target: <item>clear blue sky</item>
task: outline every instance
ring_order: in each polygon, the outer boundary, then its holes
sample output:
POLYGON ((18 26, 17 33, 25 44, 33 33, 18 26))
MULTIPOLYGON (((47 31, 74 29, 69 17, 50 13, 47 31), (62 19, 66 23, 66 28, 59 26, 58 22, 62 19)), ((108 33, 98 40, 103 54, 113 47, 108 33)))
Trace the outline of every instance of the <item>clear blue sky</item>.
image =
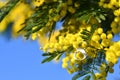
POLYGON ((39 45, 37 41, 25 41, 21 38, 15 39, 8 41, 4 38, 5 37, 0 36, 0 80, 71 80, 72 76, 68 74, 66 70, 61 68, 61 63, 57 64, 53 63, 54 62, 43 64, 41 64, 41 62, 43 58, 41 55, 42 53, 39 49, 39 45))

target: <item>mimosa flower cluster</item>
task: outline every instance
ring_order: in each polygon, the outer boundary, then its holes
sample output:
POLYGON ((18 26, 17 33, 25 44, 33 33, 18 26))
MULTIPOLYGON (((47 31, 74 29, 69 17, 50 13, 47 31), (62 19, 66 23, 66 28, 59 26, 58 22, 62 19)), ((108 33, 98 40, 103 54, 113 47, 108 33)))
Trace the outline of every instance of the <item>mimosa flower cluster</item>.
MULTIPOLYGON (((40 49, 45 52, 42 55, 47 57, 41 63, 48 62, 55 59, 60 60, 58 59, 62 58, 62 67, 66 69, 70 74, 78 72, 77 73, 77 75, 71 80, 76 80, 78 76, 82 75, 83 76, 89 74, 93 76, 92 79, 95 80, 106 80, 106 78, 108 74, 108 72, 113 73, 114 69, 113 68, 115 64, 117 64, 118 60, 120 57, 120 41, 116 42, 113 41, 113 39, 114 35, 120 32, 120 0, 31 0, 30 2, 25 0, 20 0, 9 13, 9 14, 5 16, 5 17, 0 24, 0 32, 4 32, 7 28, 7 25, 11 22, 13 22, 12 33, 14 37, 21 35, 25 35, 25 37, 29 38, 29 37, 33 40, 38 40, 40 44, 40 49), (58 21, 63 23, 60 30, 55 30, 57 29, 56 25, 58 21)), ((4 6, 7 3, 0 3, 0 7, 4 6)))

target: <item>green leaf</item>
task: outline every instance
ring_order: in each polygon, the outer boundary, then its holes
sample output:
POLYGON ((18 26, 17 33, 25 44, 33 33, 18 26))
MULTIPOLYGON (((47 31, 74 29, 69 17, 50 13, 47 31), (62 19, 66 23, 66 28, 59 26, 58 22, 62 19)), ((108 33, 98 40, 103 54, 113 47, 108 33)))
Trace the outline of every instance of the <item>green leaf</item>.
POLYGON ((82 76, 81 74, 76 74, 72 79, 72 80, 76 80, 82 76))
POLYGON ((88 75, 84 77, 83 80, 90 80, 91 77, 92 76, 88 75))
POLYGON ((33 31, 30 31, 25 34, 26 39, 29 39, 29 37, 32 32, 33 31))
POLYGON ((40 30, 43 26, 38 26, 37 28, 32 31, 32 33, 34 33, 40 30))
POLYGON ((44 59, 41 63, 49 62, 54 59, 57 55, 58 54, 53 54, 53 55, 44 59))
POLYGON ((94 17, 97 19, 98 23, 101 23, 102 22, 100 18, 98 16, 94 17))
POLYGON ((73 76, 72 80, 76 80, 81 77, 89 73, 89 72, 82 71, 82 72, 77 74, 73 76))
POLYGON ((82 20, 80 21, 85 20, 86 23, 89 23, 91 16, 91 14, 89 12, 88 14, 84 14, 78 18, 76 19, 78 20, 82 20))
POLYGON ((62 54, 62 53, 58 55, 56 60, 59 60, 61 58, 62 54))
POLYGON ((43 53, 42 56, 51 56, 53 54, 51 53, 43 53))
POLYGON ((1 8, 0 9, 0 23, 4 18, 11 10, 19 1, 20 0, 10 0, 6 5, 1 8))
POLYGON ((99 16, 102 20, 106 20, 105 16, 101 14, 99 16))
POLYGON ((97 24, 93 24, 92 27, 91 32, 92 36, 94 32, 98 26, 97 24))
POLYGON ((55 23, 54 21, 51 29, 49 33, 49 41, 53 32, 54 33, 56 25, 56 21, 55 23))
POLYGON ((97 80, 95 75, 93 71, 91 71, 92 78, 93 80, 97 80))

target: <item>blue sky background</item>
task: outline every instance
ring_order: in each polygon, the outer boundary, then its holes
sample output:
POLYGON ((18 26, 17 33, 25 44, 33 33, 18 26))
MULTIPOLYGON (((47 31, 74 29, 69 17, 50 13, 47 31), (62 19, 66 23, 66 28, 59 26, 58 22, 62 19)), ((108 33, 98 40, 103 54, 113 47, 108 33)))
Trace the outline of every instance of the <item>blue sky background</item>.
POLYGON ((5 37, 0 37, 0 80, 71 80, 71 78, 72 76, 68 74, 66 70, 61 68, 61 63, 57 64, 53 63, 54 62, 43 64, 41 64, 41 62, 43 58, 41 55, 42 53, 39 49, 39 45, 37 41, 33 41, 27 40, 29 41, 24 41, 22 38, 14 39, 10 41, 7 41, 3 38, 5 37))

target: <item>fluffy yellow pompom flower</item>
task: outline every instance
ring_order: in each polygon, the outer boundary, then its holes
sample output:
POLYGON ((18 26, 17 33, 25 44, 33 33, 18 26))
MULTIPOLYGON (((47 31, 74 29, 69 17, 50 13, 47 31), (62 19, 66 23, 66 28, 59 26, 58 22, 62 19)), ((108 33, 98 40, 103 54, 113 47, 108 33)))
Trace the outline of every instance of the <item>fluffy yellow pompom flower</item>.
POLYGON ((66 62, 65 63, 69 61, 70 60, 69 56, 68 56, 64 58, 63 57, 62 62, 66 62))
POLYGON ((102 33, 101 36, 102 39, 106 39, 106 34, 104 33, 102 33))
POLYGON ((116 10, 115 9, 114 14, 115 16, 119 16, 120 14, 120 8, 116 10))
POLYGON ((120 51, 117 51, 116 54, 119 58, 120 56, 120 51))
POLYGON ((76 54, 76 58, 81 60, 85 57, 84 56, 81 52, 77 52, 76 54))
POLYGON ((113 37, 113 36, 110 32, 107 36, 107 39, 112 39, 113 37))
POLYGON ((100 36, 98 35, 93 35, 92 38, 93 41, 99 41, 100 40, 100 36))
POLYGON ((118 58, 114 52, 112 51, 107 51, 106 54, 106 60, 115 64, 118 62, 118 58), (111 58, 112 58, 112 59, 111 60, 111 58))
POLYGON ((36 40, 37 38, 37 33, 33 33, 31 36, 32 40, 36 40))
POLYGON ((113 73, 114 71, 114 69, 110 67, 109 70, 110 73, 113 73))
POLYGON ((68 68, 67 70, 69 74, 72 74, 74 71, 72 69, 68 68))
POLYGON ((98 31, 97 29, 98 34, 102 34, 103 33, 103 29, 102 28, 98 28, 98 31))
POLYGON ((0 32, 4 32, 6 29, 9 22, 9 20, 8 22, 6 17, 0 24, 0 32))
POLYGON ((46 0, 31 0, 33 1, 32 4, 34 6, 40 6, 42 4, 44 4, 42 3, 46 0))
POLYGON ((97 79, 101 79, 100 78, 102 75, 100 73, 96 73, 95 76, 97 79))
POLYGON ((63 62, 65 63, 62 64, 62 68, 67 68, 68 67, 68 63, 63 62))

